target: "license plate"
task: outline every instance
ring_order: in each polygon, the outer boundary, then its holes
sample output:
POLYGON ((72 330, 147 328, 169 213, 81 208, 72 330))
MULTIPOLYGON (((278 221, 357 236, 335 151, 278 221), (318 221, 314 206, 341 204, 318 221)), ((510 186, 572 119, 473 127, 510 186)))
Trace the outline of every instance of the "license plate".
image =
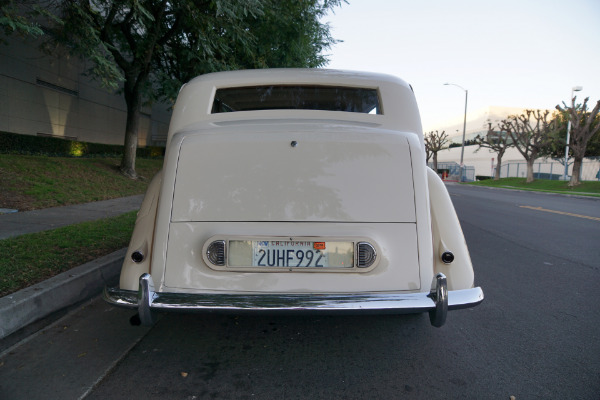
POLYGON ((233 239, 230 243, 229 266, 245 266, 261 268, 272 268, 276 267, 285 268, 354 268, 354 242, 327 242, 291 240, 238 241, 233 239))

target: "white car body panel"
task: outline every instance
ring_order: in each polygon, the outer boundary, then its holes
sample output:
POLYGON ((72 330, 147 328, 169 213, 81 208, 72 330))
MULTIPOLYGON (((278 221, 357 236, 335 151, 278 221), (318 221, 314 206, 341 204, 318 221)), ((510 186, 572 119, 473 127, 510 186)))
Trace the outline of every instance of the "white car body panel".
MULTIPOLYGON (((349 236, 348 232, 357 232, 375 241, 383 254, 386 254, 374 270, 367 273, 342 273, 334 272, 312 273, 295 270, 291 272, 257 272, 219 271, 209 268, 203 260, 201 252, 197 251, 212 235, 225 232, 229 235, 249 235, 256 236, 265 235, 285 237, 291 228, 278 223, 266 223, 258 225, 253 223, 222 223, 218 222, 194 223, 171 223, 165 277, 165 290, 172 291, 226 292, 231 293, 239 292, 332 293, 371 291, 417 290, 421 287, 419 274, 415 224, 368 224, 368 228, 361 224, 353 223, 347 224, 337 223, 329 224, 324 228, 318 223, 303 223, 293 227, 294 237, 312 236, 317 229, 321 236, 330 237, 349 236), (402 248, 395 243, 403 243, 415 249, 408 254, 401 254, 402 248), (406 261, 396 266, 389 261, 399 257, 406 261)), ((429 291, 430 279, 427 283, 429 291)))
POLYGON ((331 128, 327 126, 298 124, 296 133, 285 122, 277 125, 258 125, 233 131, 226 128, 212 128, 211 133, 186 136, 182 141, 178 159, 177 170, 195 172, 178 174, 174 192, 171 222, 202 221, 354 222, 416 222, 413 187, 400 184, 412 180, 410 152, 407 135, 348 125, 331 128), (395 171, 392 176, 381 171, 395 171), (293 140, 298 143, 296 147, 289 145, 293 140))

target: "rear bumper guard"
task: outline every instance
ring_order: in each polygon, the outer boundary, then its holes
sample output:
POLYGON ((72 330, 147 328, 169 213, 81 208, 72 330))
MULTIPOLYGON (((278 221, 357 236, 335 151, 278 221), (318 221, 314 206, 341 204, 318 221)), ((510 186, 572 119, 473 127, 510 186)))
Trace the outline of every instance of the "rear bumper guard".
POLYGON ((447 311, 476 306, 484 300, 483 290, 479 287, 461 290, 447 291, 446 276, 440 273, 434 279, 433 290, 429 293, 397 293, 383 292, 379 293, 317 294, 310 293, 302 294, 211 294, 163 293, 155 291, 152 277, 148 274, 143 274, 140 278, 140 283, 138 292, 105 287, 103 299, 112 305, 137 309, 142 325, 152 325, 155 321, 155 311, 208 312, 228 313, 278 313, 285 314, 296 313, 351 314, 398 314, 428 312, 432 326, 440 327, 445 323, 447 311))

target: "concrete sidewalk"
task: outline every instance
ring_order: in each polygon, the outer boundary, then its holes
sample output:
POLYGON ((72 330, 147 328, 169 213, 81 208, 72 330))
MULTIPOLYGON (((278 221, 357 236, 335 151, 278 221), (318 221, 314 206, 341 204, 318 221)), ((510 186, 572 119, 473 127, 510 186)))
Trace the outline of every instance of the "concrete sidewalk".
MULTIPOLYGON (((77 267, 71 269, 49 279, 6 296, 0 298, 0 351, 7 346, 2 343, 2 339, 61 310, 98 295, 106 285, 111 286, 118 284, 118 278, 126 249, 122 249, 113 253, 77 267)), ((24 337, 20 337, 10 342, 17 342, 24 337)), ((34 332, 25 332, 25 337, 29 334, 34 332)))
POLYGON ((131 211, 138 210, 143 199, 143 195, 136 195, 127 197, 68 206, 57 207, 37 210, 4 214, 0 214, 0 240, 25 234, 54 229, 64 226, 75 224, 81 222, 90 221, 119 215, 131 211))
MULTIPOLYGON (((125 251, 123 249, 109 255, 72 269, 38 284, 0 298, 0 340, 18 332, 29 325, 41 320, 60 310, 99 294, 105 285, 116 285, 125 251)), ((128 197, 82 204, 0 215, 0 240, 25 234, 53 229, 82 222, 115 216, 131 211, 138 210, 144 195, 137 195, 128 197)))

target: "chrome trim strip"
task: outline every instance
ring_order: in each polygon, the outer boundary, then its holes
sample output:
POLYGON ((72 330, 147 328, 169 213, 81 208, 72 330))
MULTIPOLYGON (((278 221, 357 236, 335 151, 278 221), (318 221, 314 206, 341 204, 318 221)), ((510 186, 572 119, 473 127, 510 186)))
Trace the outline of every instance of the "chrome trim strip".
POLYGON ((255 236, 241 235, 214 235, 205 241, 202 252, 202 256, 207 266, 212 269, 219 271, 252 272, 271 273, 275 272, 296 273, 367 273, 373 270, 378 266, 380 259, 378 255, 378 247, 374 240, 365 237, 345 236, 270 236, 257 235, 255 236), (229 255, 231 243, 237 241, 246 241, 250 242, 263 241, 286 241, 335 242, 352 243, 354 256, 353 256, 353 266, 335 267, 323 267, 267 266, 237 265, 233 266, 229 264, 229 255), (215 243, 224 243, 224 251, 225 264, 216 264, 210 261, 209 249, 215 243), (372 263, 367 266, 359 266, 359 244, 367 245, 373 249, 374 257, 372 263))
MULTIPOLYGON (((284 314, 297 313, 354 314, 392 314, 415 313, 433 311, 437 313, 440 306, 436 297, 429 293, 416 293, 388 292, 355 294, 357 293, 330 294, 202 294, 180 293, 164 293, 154 292, 153 285, 146 285, 146 281, 152 278, 145 273, 141 278, 139 301, 136 292, 114 288, 105 288, 103 296, 106 301, 116 306, 138 308, 143 323, 154 321, 151 314, 146 315, 152 311, 216 312, 221 313, 280 313, 284 314)), ((484 297, 482 289, 478 287, 471 289, 448 291, 446 299, 448 310, 474 307, 483 301, 484 297)))

